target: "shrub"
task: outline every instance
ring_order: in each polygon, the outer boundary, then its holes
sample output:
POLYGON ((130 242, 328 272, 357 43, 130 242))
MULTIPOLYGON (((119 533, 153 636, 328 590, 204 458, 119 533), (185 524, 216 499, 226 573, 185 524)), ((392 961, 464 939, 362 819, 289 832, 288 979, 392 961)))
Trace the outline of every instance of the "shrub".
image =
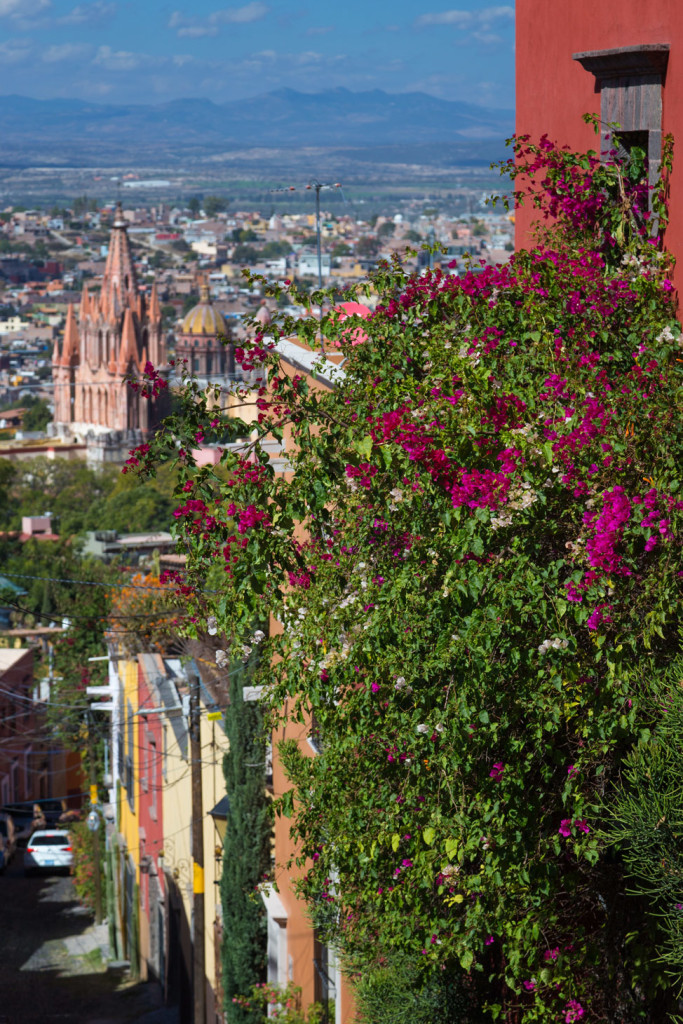
MULTIPOLYGON (((79 902, 90 911, 95 912, 95 871, 100 870, 101 892, 105 894, 105 884, 102 858, 99 864, 95 864, 94 849, 94 833, 89 830, 85 822, 76 822, 69 827, 69 833, 72 841, 73 855, 72 873, 74 886, 79 902)), ((105 846, 104 827, 100 831, 100 850, 104 852, 105 846)))

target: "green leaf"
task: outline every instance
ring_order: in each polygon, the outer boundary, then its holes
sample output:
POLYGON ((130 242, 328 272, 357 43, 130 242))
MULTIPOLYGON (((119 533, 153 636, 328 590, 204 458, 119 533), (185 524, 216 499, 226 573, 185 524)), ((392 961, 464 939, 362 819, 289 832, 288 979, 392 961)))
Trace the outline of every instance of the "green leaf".
POLYGON ((450 837, 446 839, 445 846, 446 857, 451 861, 455 859, 460 844, 457 839, 450 837))
POLYGON ((356 442, 354 446, 355 450, 366 460, 369 459, 372 452, 373 444, 373 439, 369 434, 361 440, 356 442))
POLYGON ((393 852, 397 852, 401 839, 401 837, 397 833, 393 833, 391 841, 391 844, 393 852))
POLYGON ((468 949, 459 955, 459 961, 461 966, 465 971, 469 971, 472 965, 474 959, 474 955, 472 950, 468 949))
POLYGON ((428 827, 423 830, 423 838, 425 843, 429 846, 433 845, 436 835, 435 829, 432 827, 428 827))

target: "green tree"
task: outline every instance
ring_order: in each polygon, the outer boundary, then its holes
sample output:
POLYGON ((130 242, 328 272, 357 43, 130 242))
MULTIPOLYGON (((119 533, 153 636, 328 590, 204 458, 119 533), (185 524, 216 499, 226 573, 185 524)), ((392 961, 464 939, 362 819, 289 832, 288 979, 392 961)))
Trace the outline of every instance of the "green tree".
POLYGON ((356 244, 356 252, 358 256, 365 257, 371 257, 376 255, 379 249, 379 244, 377 238, 370 236, 362 236, 356 244))
POLYGON ((383 239, 391 237, 394 234, 396 225, 391 221, 385 221, 380 226, 377 233, 379 238, 383 239))
POLYGON ((258 235, 252 228, 237 228, 232 230, 232 241, 239 243, 244 243, 258 241, 258 235))
POLYGON ((0 523, 3 529, 7 529, 12 518, 14 504, 12 496, 12 489, 16 473, 16 466, 9 459, 0 458, 0 523))
POLYGON ((52 419, 52 413, 47 403, 42 400, 32 405, 25 414, 22 425, 22 430, 31 431, 44 432, 48 424, 52 419))
POLYGON ((193 218, 195 218, 199 215, 201 208, 201 201, 198 196, 194 196, 189 199, 187 206, 188 209, 193 218))
POLYGON ((222 957, 225 1010, 229 1024, 255 1024, 258 1019, 252 1011, 233 1002, 233 997, 245 994, 256 984, 265 980, 266 954, 266 921, 264 907, 257 888, 271 873, 271 812, 266 791, 266 750, 263 716, 258 702, 244 702, 243 687, 249 680, 249 673, 239 665, 233 666, 229 705, 225 714, 225 727, 230 746, 223 762, 228 806, 221 881, 221 898, 224 927, 222 957))
POLYGON ((218 213, 223 212, 228 208, 228 200, 223 197, 212 195, 208 195, 203 202, 203 207, 207 217, 212 218, 218 213))
POLYGON ((185 297, 181 314, 182 318, 195 307, 199 302, 199 294, 195 292, 192 292, 185 297))
POLYGON ((252 265, 260 259, 261 253, 255 247, 244 244, 240 244, 235 247, 232 258, 234 262, 242 264, 252 265))

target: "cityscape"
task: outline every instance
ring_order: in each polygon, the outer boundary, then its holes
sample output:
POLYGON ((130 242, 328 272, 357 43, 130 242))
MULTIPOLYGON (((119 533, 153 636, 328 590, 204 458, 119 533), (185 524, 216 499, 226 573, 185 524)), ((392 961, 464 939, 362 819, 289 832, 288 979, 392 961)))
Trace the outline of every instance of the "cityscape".
POLYGON ((537 0, 494 6, 478 0, 417 10, 406 2, 297 11, 280 0, 229 5, 199 0, 191 10, 90 0, 0 0, 3 154, 0 160, 0 908, 0 1024, 267 1024, 663 1024, 683 1020, 681 776, 683 361, 676 260, 683 252, 683 210, 676 169, 679 19, 670 0, 570 3, 554 10, 537 0))

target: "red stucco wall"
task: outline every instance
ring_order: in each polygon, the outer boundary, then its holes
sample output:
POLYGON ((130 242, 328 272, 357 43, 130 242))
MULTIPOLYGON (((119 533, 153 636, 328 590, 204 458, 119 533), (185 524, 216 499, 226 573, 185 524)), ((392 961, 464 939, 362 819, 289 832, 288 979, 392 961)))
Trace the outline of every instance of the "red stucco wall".
MULTIPOLYGON (((670 47, 667 73, 662 92, 663 106, 663 132, 674 134, 678 149, 671 185, 671 219, 667 234, 667 248, 683 258, 683 90, 683 0, 566 0, 559 2, 544 0, 516 0, 516 128, 518 134, 529 134, 536 139, 546 132, 551 139, 578 149, 599 148, 599 141, 592 129, 580 120, 584 112, 600 113, 600 96, 595 87, 595 77, 571 59, 574 52, 649 44, 667 43, 670 47)), ((529 227, 536 214, 528 207, 516 212, 516 239, 518 248, 529 244, 529 227)), ((680 267, 678 277, 680 282, 683 272, 680 267)))

